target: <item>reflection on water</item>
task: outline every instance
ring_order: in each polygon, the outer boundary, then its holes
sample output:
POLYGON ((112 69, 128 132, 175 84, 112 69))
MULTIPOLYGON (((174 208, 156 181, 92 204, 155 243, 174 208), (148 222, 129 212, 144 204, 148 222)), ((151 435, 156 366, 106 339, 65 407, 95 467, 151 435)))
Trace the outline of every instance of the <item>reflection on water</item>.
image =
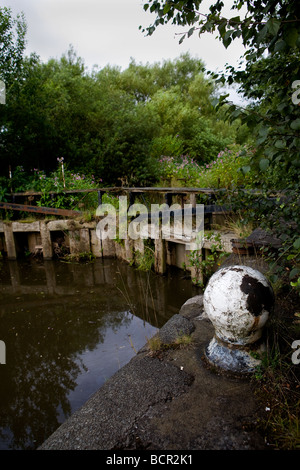
POLYGON ((190 280, 184 280, 181 270, 170 271, 167 277, 141 272, 119 261, 108 259, 88 264, 70 264, 57 261, 0 261, 0 339, 6 344, 6 365, 0 365, 0 449, 35 449, 66 419, 86 401, 106 380, 129 360, 146 342, 181 306, 186 300, 197 293, 190 280))

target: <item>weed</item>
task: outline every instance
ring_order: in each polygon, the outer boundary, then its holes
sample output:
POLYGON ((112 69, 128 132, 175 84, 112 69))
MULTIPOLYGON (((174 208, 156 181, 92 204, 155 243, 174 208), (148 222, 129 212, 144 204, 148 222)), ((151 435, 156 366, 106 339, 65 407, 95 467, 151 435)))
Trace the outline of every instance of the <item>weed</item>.
POLYGON ((196 268, 196 272, 197 271, 202 274, 202 280, 200 281, 193 279, 193 282, 200 286, 200 287, 204 287, 207 281, 215 270, 216 266, 220 265, 221 261, 227 254, 223 251, 224 249, 221 238, 221 234, 212 232, 205 235, 206 240, 211 241, 210 251, 206 250, 205 257, 199 256, 199 250, 191 251, 189 256, 189 260, 190 266, 196 268))
POLYGON ((235 214, 236 216, 234 219, 228 216, 226 218, 225 227, 235 234, 238 238, 242 238, 242 239, 246 238, 253 232, 254 228, 254 222, 252 221, 245 221, 240 210, 235 214))
POLYGON ((79 253, 75 253, 69 254, 64 255, 61 259, 61 261, 66 262, 78 262, 76 263, 85 262, 92 262, 95 260, 95 256, 90 252, 83 252, 79 253))
POLYGON ((147 343, 149 348, 151 352, 158 352, 163 350, 164 349, 164 345, 161 340, 159 336, 160 335, 156 335, 149 339, 147 339, 147 343))
POLYGON ((291 359, 292 351, 291 346, 293 338, 293 328, 281 317, 275 316, 271 322, 267 330, 267 352, 262 357, 261 365, 257 370, 253 380, 255 387, 257 396, 263 404, 266 414, 260 422, 260 426, 269 445, 277 449, 286 450, 293 450, 300 449, 299 415, 300 407, 300 396, 299 365, 293 364, 291 359))
POLYGON ((171 343, 164 343, 160 338, 159 334, 158 334, 147 340, 147 343, 150 351, 150 355, 158 355, 165 351, 172 349, 185 349, 191 346, 193 341, 191 335, 184 334, 179 336, 171 343))
MULTIPOLYGON (((134 264, 136 264, 137 268, 138 269, 142 271, 151 271, 154 265, 155 261, 155 253, 153 249, 146 243, 144 243, 144 253, 141 253, 138 249, 135 253, 134 264)), ((146 239, 145 242, 147 241, 146 239)))
POLYGON ((179 347, 177 348, 184 349, 190 347, 192 344, 192 339, 191 335, 183 334, 185 335, 182 335, 177 338, 176 339, 174 343, 174 347, 179 347))

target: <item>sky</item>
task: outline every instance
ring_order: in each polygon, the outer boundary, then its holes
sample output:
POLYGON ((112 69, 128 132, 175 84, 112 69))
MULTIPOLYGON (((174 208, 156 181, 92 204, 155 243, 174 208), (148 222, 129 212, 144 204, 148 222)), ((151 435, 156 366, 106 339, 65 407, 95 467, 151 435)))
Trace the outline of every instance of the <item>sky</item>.
MULTIPOLYGON (((143 10, 143 1, 139 0, 1 0, 1 6, 11 7, 13 15, 24 12, 28 29, 26 55, 34 52, 38 54, 43 62, 47 62, 50 58, 59 58, 66 53, 71 45, 90 71, 94 65, 102 68, 107 65, 116 66, 126 69, 133 58, 137 63, 150 64, 178 58, 182 53, 189 52, 192 57, 202 59, 208 70, 219 71, 223 70, 226 63, 236 66, 244 50, 238 39, 226 50, 219 40, 211 34, 207 33, 200 38, 195 34, 179 45, 180 34, 190 28, 167 25, 159 27, 152 36, 148 37, 139 30, 139 26, 148 27, 155 19, 155 15, 143 10)), ((206 13, 211 2, 204 0, 201 12, 206 13)), ((227 15, 234 16, 229 10, 227 15)))

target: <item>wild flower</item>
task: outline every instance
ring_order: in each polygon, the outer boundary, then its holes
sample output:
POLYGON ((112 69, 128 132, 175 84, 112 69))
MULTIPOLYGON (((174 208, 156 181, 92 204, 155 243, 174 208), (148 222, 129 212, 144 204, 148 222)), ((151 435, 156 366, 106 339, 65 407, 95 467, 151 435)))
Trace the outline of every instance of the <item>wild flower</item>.
POLYGON ((215 159, 210 162, 201 165, 188 155, 183 155, 179 157, 161 156, 159 163, 159 167, 161 178, 173 178, 178 184, 178 180, 185 180, 185 183, 201 187, 230 187, 233 185, 246 184, 249 177, 244 175, 239 169, 243 166, 248 164, 250 152, 252 153, 252 149, 230 149, 226 148, 218 153, 215 159))

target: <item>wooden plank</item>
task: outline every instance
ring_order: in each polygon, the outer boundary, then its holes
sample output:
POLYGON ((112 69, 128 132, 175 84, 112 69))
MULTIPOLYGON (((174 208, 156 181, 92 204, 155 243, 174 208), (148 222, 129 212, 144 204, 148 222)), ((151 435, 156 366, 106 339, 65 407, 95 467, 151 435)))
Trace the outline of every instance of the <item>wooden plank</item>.
POLYGON ((11 203, 5 202, 0 202, 0 209, 10 210, 14 210, 27 212, 31 212, 45 214, 63 216, 65 216, 69 217, 76 216, 83 214, 79 211, 69 210, 65 209, 61 209, 45 207, 32 206, 28 205, 11 203))
MULTIPOLYGON (((103 187, 99 188, 81 189, 55 191, 51 191, 46 194, 52 195, 59 194, 75 194, 96 192, 107 193, 124 193, 128 192, 135 193, 169 193, 178 195, 187 194, 207 194, 209 195, 228 192, 226 188, 212 189, 211 188, 175 187, 103 187)), ((7 196, 17 197, 20 196, 39 196, 43 194, 42 192, 26 191, 27 192, 22 192, 7 194, 7 196)), ((240 189, 247 194, 259 195, 263 193, 262 190, 256 189, 240 189)), ((271 197, 275 197, 280 196, 284 197, 286 195, 279 192, 278 193, 274 192, 271 197)))
MULTIPOLYGON (((103 188, 91 188, 89 189, 83 189, 55 191, 51 191, 47 192, 47 194, 52 195, 66 194, 85 193, 103 191, 103 188)), ((45 194, 39 191, 28 191, 24 192, 12 193, 10 194, 14 197, 21 196, 39 196, 43 194, 45 194)))
MULTIPOLYGON (((48 192, 48 194, 65 194, 86 193, 97 192, 101 191, 102 193, 113 192, 120 193, 124 192, 145 193, 145 192, 152 193, 164 193, 181 194, 194 193, 198 194, 202 193, 207 194, 214 194, 223 190, 218 190, 206 188, 187 188, 179 187, 181 188, 169 187, 117 187, 102 187, 100 188, 96 188, 73 190, 68 190, 48 192)), ((11 195, 15 197, 20 196, 38 196, 44 194, 41 192, 25 191, 27 192, 12 193, 11 195)))

